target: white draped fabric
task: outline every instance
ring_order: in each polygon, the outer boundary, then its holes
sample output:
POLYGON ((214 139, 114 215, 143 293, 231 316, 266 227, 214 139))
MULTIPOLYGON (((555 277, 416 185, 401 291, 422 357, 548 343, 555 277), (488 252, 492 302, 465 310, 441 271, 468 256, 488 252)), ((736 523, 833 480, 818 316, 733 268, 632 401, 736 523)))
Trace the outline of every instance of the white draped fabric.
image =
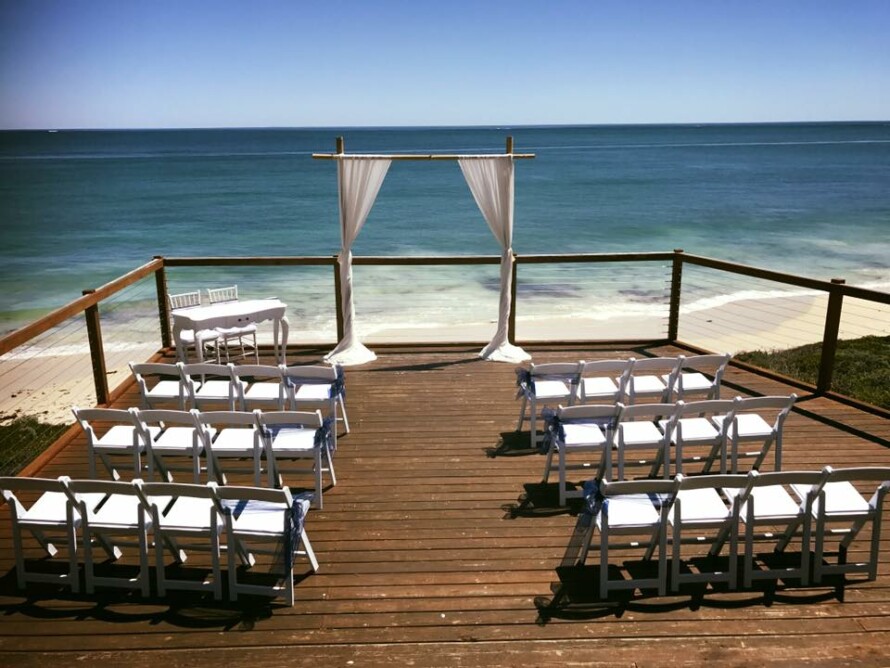
POLYGON ((479 354, 483 359, 513 363, 523 362, 532 358, 523 349, 512 344, 508 337, 508 325, 511 305, 512 273, 514 260, 512 248, 514 193, 514 162, 512 156, 463 157, 458 160, 462 172, 477 204, 492 232, 502 247, 500 274, 501 284, 497 332, 492 339, 479 354))
POLYGON ((359 341, 354 329, 355 311, 352 288, 352 245, 369 214, 391 163, 391 159, 354 156, 345 156, 338 159, 338 183, 341 235, 341 251, 338 259, 341 291, 340 297, 343 314, 343 337, 334 350, 325 356, 325 360, 345 366, 363 364, 375 360, 377 356, 359 341))

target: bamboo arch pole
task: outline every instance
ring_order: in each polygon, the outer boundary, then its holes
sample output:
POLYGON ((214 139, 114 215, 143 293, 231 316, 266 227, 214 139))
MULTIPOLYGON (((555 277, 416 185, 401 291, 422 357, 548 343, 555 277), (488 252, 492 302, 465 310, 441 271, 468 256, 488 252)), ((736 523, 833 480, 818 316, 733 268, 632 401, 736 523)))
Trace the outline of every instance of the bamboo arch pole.
POLYGON ((335 153, 312 153, 312 159, 334 160, 346 157, 375 159, 382 159, 406 161, 414 160, 418 161, 427 160, 456 160, 475 157, 496 157, 500 155, 509 156, 515 159, 532 159, 537 156, 532 153, 514 153, 514 142, 512 136, 506 136, 506 149, 504 154, 364 154, 346 155, 344 138, 341 136, 336 138, 335 153))

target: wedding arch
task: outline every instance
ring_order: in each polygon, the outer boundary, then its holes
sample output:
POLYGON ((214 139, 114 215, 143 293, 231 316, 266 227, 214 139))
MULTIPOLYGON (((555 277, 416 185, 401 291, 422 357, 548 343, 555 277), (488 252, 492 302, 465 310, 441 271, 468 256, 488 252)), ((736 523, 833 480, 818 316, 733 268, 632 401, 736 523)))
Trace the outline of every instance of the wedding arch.
POLYGON ((343 316, 343 337, 325 359, 343 365, 360 365, 376 359, 376 355, 360 342, 354 328, 355 314, 352 286, 352 245, 368 216, 391 163, 395 160, 450 160, 457 161, 475 201, 490 229, 501 246, 499 313, 495 335, 479 354, 483 359, 516 363, 531 359, 528 354, 509 340, 508 325, 511 305, 512 271, 514 260, 512 245, 514 201, 514 160, 534 158, 534 154, 514 154, 512 137, 507 137, 505 154, 458 155, 450 154, 345 154, 343 137, 338 137, 336 152, 331 154, 313 154, 313 158, 337 160, 341 249, 338 257, 340 281, 340 299, 343 316))

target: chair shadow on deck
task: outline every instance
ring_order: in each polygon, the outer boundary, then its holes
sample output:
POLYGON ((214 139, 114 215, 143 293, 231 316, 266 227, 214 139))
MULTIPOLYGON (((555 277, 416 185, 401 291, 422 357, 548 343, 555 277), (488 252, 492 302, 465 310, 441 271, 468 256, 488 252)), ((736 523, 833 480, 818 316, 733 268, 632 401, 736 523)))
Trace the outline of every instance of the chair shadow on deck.
MULTIPOLYGON (((731 591, 726 583, 683 583, 675 594, 669 590, 666 596, 659 596, 656 588, 614 590, 606 599, 600 598, 598 553, 592 552, 585 565, 577 565, 577 559, 581 549, 580 538, 584 531, 576 530, 560 564, 556 569, 558 581, 551 583, 552 597, 538 596, 534 601, 538 616, 536 622, 541 626, 555 619, 568 620, 594 619, 611 616, 621 618, 626 612, 641 613, 667 613, 678 610, 696 611, 702 608, 733 609, 757 606, 771 607, 774 603, 806 605, 832 600, 843 602, 845 587, 857 582, 845 580, 843 574, 827 576, 822 584, 800 588, 798 580, 755 580, 750 588, 738 587, 731 591)), ((620 568, 615 562, 608 565, 610 580, 622 579, 625 573, 633 579, 655 579, 658 571, 657 559, 623 561, 620 568)), ((713 571, 720 562, 728 562, 727 557, 702 557, 683 560, 681 572, 689 573, 692 569, 713 571)), ((799 563, 800 554, 791 552, 779 554, 771 552, 756 555, 757 559, 773 568, 799 563)), ((587 519, 582 512, 578 519, 578 530, 587 519)))
MULTIPOLYGON (((94 620, 113 623, 148 623, 152 625, 164 624, 193 629, 218 629, 224 631, 251 630, 257 622, 271 617, 278 608, 284 609, 290 607, 282 600, 273 600, 266 597, 245 595, 239 596, 238 602, 216 601, 209 592, 183 591, 170 591, 162 598, 155 595, 141 598, 135 590, 103 588, 91 594, 84 593, 74 594, 70 589, 47 583, 30 583, 26 591, 17 589, 15 569, 0 577, 0 614, 7 617, 18 614, 37 619, 69 619, 75 621, 94 620)), ((193 576, 199 578, 210 572, 190 566, 193 576)), ((309 572, 293 574, 295 585, 309 576, 309 572)), ((111 564, 107 566, 124 572, 132 566, 111 564)), ((227 592, 225 581, 222 589, 227 592)))
MULTIPOLYGON (((515 503, 507 504, 500 507, 505 513, 504 519, 515 519, 519 517, 548 517, 567 514, 576 516, 584 509, 584 500, 580 498, 569 499, 567 505, 560 506, 559 501, 559 487, 557 482, 539 483, 527 483, 523 485, 524 490, 515 503)), ((569 482, 569 488, 574 489, 573 485, 569 482)))
POLYGON ((501 432, 499 440, 496 446, 487 448, 484 451, 488 458, 505 457, 532 456, 541 454, 540 448, 531 446, 530 443, 530 436, 528 431, 515 431, 509 431, 501 432))

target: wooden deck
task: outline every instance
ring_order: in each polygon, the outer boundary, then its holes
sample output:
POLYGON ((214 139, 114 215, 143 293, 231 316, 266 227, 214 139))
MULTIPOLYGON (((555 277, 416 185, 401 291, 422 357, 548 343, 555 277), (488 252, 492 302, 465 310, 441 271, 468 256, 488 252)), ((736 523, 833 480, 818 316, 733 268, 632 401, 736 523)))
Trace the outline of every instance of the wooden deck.
MULTIPOLYGON (((324 511, 311 511, 306 525, 322 568, 311 576, 304 561, 296 562, 296 606, 262 600, 236 606, 186 592, 148 602, 127 594, 73 595, 37 585, 24 596, 15 589, 8 510, 0 508, 0 666, 60 665, 83 659, 113 666, 256 665, 530 666, 545 665, 759 665, 887 665, 890 661, 890 534, 885 531, 878 580, 844 586, 842 602, 835 587, 758 589, 735 593, 693 590, 662 598, 641 596, 604 605, 595 600, 595 567, 569 568, 568 545, 577 521, 577 511, 560 511, 553 502, 555 490, 539 485, 544 460, 513 433, 517 416, 513 366, 479 361, 474 348, 386 348, 375 363, 347 370, 347 403, 352 432, 340 439, 336 462, 339 484, 325 495, 324 511)), ((825 399, 804 396, 786 425, 784 469, 815 469, 824 465, 890 465, 890 420, 825 399)), ((616 348, 529 345, 538 362, 678 352, 667 348, 616 348)), ((732 367, 725 378, 725 396, 792 392, 793 388, 732 367)), ((37 473, 42 476, 86 476, 85 443, 79 436, 37 473)), ((318 360, 320 350, 290 354, 290 363, 318 360)), ((118 404, 135 404, 134 387, 118 404)))

